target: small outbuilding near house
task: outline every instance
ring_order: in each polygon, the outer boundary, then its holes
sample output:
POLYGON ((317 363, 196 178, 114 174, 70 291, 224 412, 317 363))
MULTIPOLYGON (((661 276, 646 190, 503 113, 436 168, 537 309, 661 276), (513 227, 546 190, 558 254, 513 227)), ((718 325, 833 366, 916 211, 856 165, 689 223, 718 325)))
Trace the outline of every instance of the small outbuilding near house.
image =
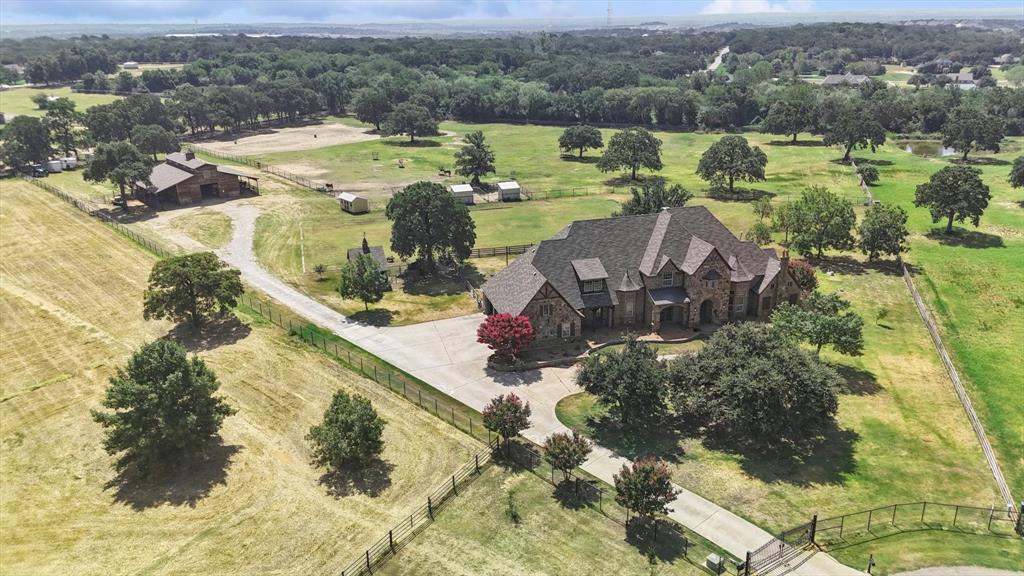
POLYGON ((354 214, 360 214, 369 212, 369 202, 367 198, 348 192, 342 192, 338 197, 341 208, 343 211, 354 214))
POLYGON ((521 200, 521 187, 518 182, 514 181, 498 182, 499 193, 501 201, 516 201, 521 200))
POLYGON ((347 262, 352 263, 363 254, 368 254, 376 264, 381 274, 388 278, 388 284, 390 290, 390 278, 388 274, 389 263, 385 254, 382 246, 370 246, 364 236, 361 246, 347 249, 347 262))
POLYGON ((139 69, 139 63, 135 61, 127 61, 127 62, 122 63, 121 68, 126 70, 131 69, 139 69))
POLYGON ((448 187, 449 191, 455 199, 464 204, 470 205, 474 203, 474 188, 469 184, 453 184, 448 187))

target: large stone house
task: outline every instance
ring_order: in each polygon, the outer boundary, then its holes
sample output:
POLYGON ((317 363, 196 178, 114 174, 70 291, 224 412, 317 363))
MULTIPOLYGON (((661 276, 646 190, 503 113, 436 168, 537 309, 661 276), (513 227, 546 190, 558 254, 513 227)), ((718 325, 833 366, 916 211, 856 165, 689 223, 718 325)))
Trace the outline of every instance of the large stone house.
POLYGON ((776 304, 783 302, 797 303, 801 293, 790 272, 787 252, 780 258, 773 249, 762 249, 753 243, 739 240, 705 206, 667 208, 655 214, 577 221, 532 248, 482 286, 485 313, 525 314, 532 321, 538 340, 572 339, 593 328, 605 327, 642 332, 659 330, 668 323, 690 328, 745 318, 766 318, 776 304))
POLYGON ((256 177, 230 167, 215 165, 196 157, 192 151, 169 153, 164 162, 154 166, 149 177, 149 186, 142 182, 136 183, 136 197, 149 204, 154 204, 158 207, 163 204, 180 205, 189 205, 211 197, 226 198, 237 197, 243 191, 258 190, 256 177))

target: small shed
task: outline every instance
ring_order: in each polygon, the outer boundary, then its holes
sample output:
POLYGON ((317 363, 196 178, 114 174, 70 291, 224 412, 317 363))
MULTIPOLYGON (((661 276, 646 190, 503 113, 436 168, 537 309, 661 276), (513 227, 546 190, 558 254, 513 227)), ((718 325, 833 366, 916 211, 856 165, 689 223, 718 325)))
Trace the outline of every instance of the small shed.
POLYGON ((474 204, 474 188, 469 184, 453 184, 448 187, 450 193, 460 202, 467 205, 474 204))
POLYGON ((342 211, 355 214, 360 214, 369 212, 369 202, 367 198, 348 192, 344 192, 338 195, 338 197, 342 211))
POLYGON ((384 277, 389 279, 389 290, 390 288, 389 263, 384 252, 383 246, 370 246, 364 236, 361 246, 348 249, 346 255, 346 259, 348 263, 352 263, 363 254, 369 255, 375 263, 380 272, 384 277))
POLYGON ((498 182, 499 193, 501 201, 517 201, 521 199, 521 187, 517 181, 498 182))
POLYGON ((139 69, 139 63, 135 61, 128 61, 126 62, 125 62, 121 65, 122 69, 128 70, 129 69, 139 69))

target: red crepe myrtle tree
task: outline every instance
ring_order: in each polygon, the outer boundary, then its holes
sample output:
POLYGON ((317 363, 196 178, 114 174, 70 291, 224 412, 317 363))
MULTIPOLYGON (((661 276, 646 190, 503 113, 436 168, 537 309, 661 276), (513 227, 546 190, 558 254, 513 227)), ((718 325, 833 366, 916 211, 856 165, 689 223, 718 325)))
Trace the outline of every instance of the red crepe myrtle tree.
POLYGON ((482 412, 483 423, 486 429, 499 435, 504 442, 507 452, 508 446, 508 440, 516 436, 531 425, 530 421, 531 409, 528 402, 524 402, 514 393, 493 397, 482 412))
POLYGON ((514 316, 503 313, 488 316, 478 329, 477 334, 478 342, 485 344, 494 351, 497 357, 504 360, 514 360, 534 342, 535 334, 531 322, 526 316, 514 316))
POLYGON ((671 472, 665 463, 652 457, 639 457, 630 465, 623 465, 619 474, 614 475, 614 482, 617 493, 616 502, 625 507, 636 515, 635 518, 652 520, 657 513, 668 513, 668 506, 680 492, 671 482, 671 472))
POLYGON ((816 270, 812 264, 806 260, 792 260, 789 265, 789 269, 795 280, 798 286, 805 295, 814 291, 818 286, 818 282, 816 278, 816 270))

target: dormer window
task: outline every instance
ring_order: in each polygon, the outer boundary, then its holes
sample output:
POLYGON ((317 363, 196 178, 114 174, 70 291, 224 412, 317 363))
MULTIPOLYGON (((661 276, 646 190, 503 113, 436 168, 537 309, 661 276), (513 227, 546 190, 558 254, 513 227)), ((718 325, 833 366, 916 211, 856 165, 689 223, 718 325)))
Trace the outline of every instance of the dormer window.
POLYGON ((703 286, 707 288, 713 289, 717 287, 718 282, 723 278, 716 270, 712 269, 705 273, 702 277, 701 281, 703 286))
POLYGON ((583 288, 582 292, 585 294, 598 293, 604 291, 604 280, 588 280, 583 282, 583 288))

